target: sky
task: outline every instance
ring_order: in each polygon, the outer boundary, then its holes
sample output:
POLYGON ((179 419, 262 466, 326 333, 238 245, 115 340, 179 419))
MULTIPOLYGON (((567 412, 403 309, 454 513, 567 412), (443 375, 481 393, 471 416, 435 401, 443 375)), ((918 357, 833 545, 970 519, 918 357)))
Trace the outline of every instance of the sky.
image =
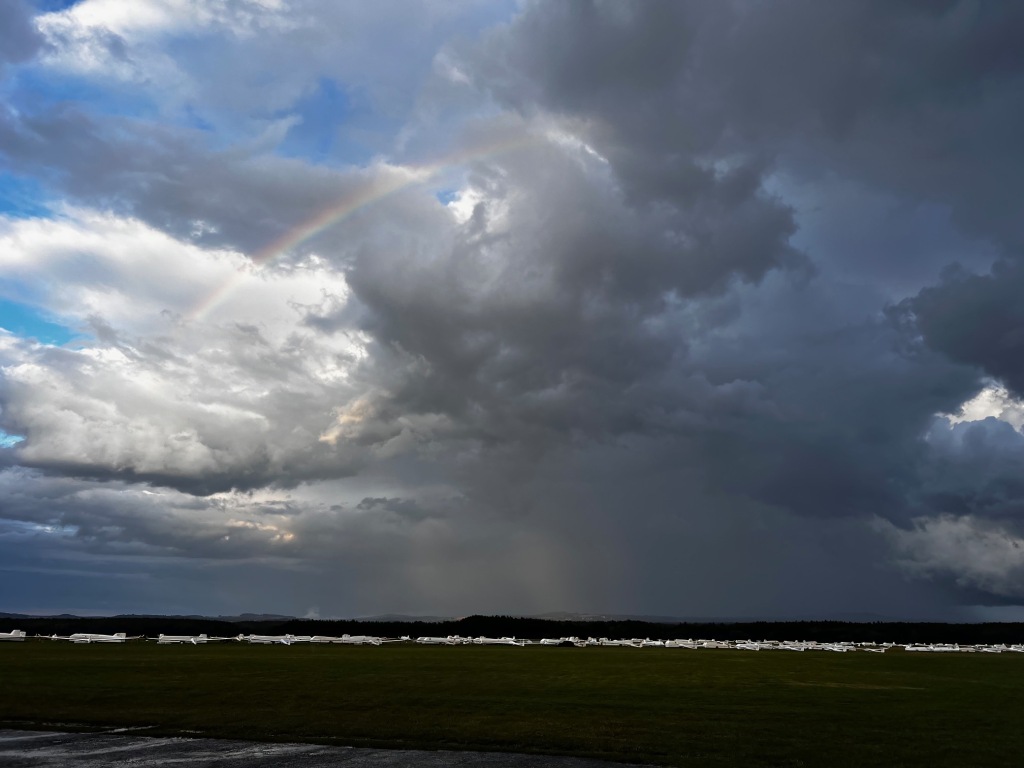
POLYGON ((554 2, 475 0, 0 0, 0 611, 34 613, 284 614, 306 616, 533 614, 555 611, 712 618, 1024 619, 1024 78, 1024 5, 963 0, 561 0, 554 2))

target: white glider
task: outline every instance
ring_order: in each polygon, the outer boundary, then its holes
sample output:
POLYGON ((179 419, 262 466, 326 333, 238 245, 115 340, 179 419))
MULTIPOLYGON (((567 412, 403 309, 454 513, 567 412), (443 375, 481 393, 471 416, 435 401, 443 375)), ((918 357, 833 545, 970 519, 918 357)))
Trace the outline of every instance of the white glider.
POLYGON ((197 636, 180 635, 182 636, 160 634, 157 640, 157 644, 205 644, 210 640, 205 633, 197 636))
MULTIPOLYGON (((58 640, 66 640, 76 644, 109 643, 123 643, 128 639, 126 633, 109 634, 87 633, 74 633, 68 636, 51 635, 49 639, 58 640)), ((130 639, 140 639, 134 637, 130 639)))

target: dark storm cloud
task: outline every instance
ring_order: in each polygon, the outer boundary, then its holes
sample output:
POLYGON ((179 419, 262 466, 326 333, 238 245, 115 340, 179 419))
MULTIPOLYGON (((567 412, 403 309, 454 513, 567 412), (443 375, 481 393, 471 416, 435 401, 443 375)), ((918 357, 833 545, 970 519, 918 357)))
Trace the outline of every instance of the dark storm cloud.
POLYGON ((429 365, 410 368, 412 377, 393 393, 392 408, 445 413, 475 427, 501 441, 519 429, 547 431, 562 436, 644 430, 648 416, 636 405, 651 394, 673 397, 664 378, 686 353, 687 301, 703 295, 718 295, 735 283, 757 283, 772 268, 804 272, 805 259, 786 243, 794 225, 789 211, 741 173, 706 174, 686 210, 625 207, 615 177, 608 178, 606 163, 583 150, 545 142, 483 167, 463 194, 480 198, 449 248, 434 248, 421 268, 400 251, 366 248, 347 275, 354 291, 371 312, 366 327, 377 340, 429 365))
POLYGON ((686 187, 686 156, 717 149, 773 158, 784 152, 804 162, 806 172, 819 173, 826 167, 887 185, 894 190, 952 205, 960 221, 989 237, 994 235, 1019 244, 1024 240, 1020 211, 1021 179, 1016 171, 1024 157, 1018 137, 1024 125, 1024 106, 1017 97, 1024 73, 1024 55, 1016 41, 1024 34, 1024 11, 1014 4, 980 4, 969 2, 841 2, 825 5, 808 0, 786 0, 777 3, 643 2, 610 4, 580 0, 552 7, 532 3, 514 23, 489 37, 486 45, 467 54, 480 84, 504 102, 524 110, 540 107, 594 122, 610 144, 621 144, 627 167, 652 173, 655 184, 668 163, 675 185, 686 187))
MULTIPOLYGON (((505 183, 530 189, 535 210, 512 200, 505 251, 501 240, 468 240, 427 270, 397 275, 385 256, 374 254, 356 265, 350 277, 358 294, 376 313, 375 333, 431 365, 396 397, 406 407, 466 414, 491 413, 511 429, 529 418, 564 435, 604 420, 612 433, 645 432, 687 400, 678 383, 702 373, 716 377, 709 388, 747 388, 783 411, 757 435, 756 419, 730 430, 714 424, 707 438, 711 455, 719 455, 723 477, 732 475, 731 458, 748 455, 766 499, 832 514, 836 509, 898 506, 902 490, 882 480, 895 465, 910 464, 917 440, 935 412, 954 408, 979 387, 977 376, 911 347, 889 319, 853 314, 819 337, 806 324, 821 325, 820 306, 797 290, 786 298, 803 302, 808 315, 791 319, 800 333, 772 334, 770 314, 741 337, 744 342, 716 373, 688 355, 688 323, 706 314, 700 297, 720 291, 735 277, 756 283, 772 266, 791 270, 801 280, 809 279, 803 261, 786 243, 795 226, 788 210, 763 189, 772 167, 761 138, 742 135, 747 121, 762 120, 769 129, 837 141, 846 128, 802 114, 835 112, 833 91, 783 78, 790 63, 766 52, 788 48, 758 41, 767 58, 716 68, 738 35, 754 33, 765 7, 702 4, 570 4, 531 7, 508 28, 491 36, 485 47, 465 55, 483 85, 522 111, 550 110, 581 122, 583 135, 609 160, 614 191, 607 200, 594 195, 594 179, 557 159, 522 160, 500 181, 481 185, 489 199, 476 212, 486 232, 489 209, 503 201, 505 183), (776 79, 801 103, 775 117, 762 113, 745 89, 754 77, 776 79), (504 265, 493 292, 458 276, 489 259, 504 265), (909 397, 939 373, 933 397, 909 397), (764 345, 773 350, 763 365, 754 365, 764 345), (532 230, 541 210, 548 213, 543 229, 532 230), (725 240, 731 247, 705 248, 725 240)), ((905 9, 871 15, 851 7, 843 11, 868 29, 892 32, 882 43, 900 48, 906 23, 927 33, 941 16, 905 9)), ((779 13, 801 21, 790 34, 802 40, 818 27, 827 42, 840 28, 811 6, 789 3, 779 13)), ((859 121, 884 119, 891 106, 865 86, 850 106, 859 121)), ((825 80, 841 84, 846 60, 821 44, 824 67, 840 67, 825 80)), ((774 103, 767 79, 758 91, 769 109, 774 103)), ((912 62, 907 53, 883 48, 883 55, 912 62)), ((772 13, 772 31, 786 28, 772 13)))
POLYGON ((1024 435, 1005 422, 990 417, 981 421, 958 424, 952 427, 937 426, 927 433, 927 453, 930 459, 919 487, 919 503, 922 508, 953 515, 971 515, 996 521, 1019 533, 1024 533, 1024 481, 1019 470, 1024 462, 1024 435))
POLYGON ((0 4, 0 75, 2 75, 6 64, 24 61, 32 57, 42 45, 42 39, 32 22, 31 8, 22 0, 3 0, 0 4))
MULTIPOLYGON (((772 172, 844 174, 893 195, 947 205, 954 221, 973 236, 1012 250, 1021 241, 1020 134, 1024 112, 1018 96, 1024 62, 1013 42, 1024 14, 968 4, 757 4, 579 3, 528 5, 521 17, 460 56, 478 85, 528 117, 548 113, 563 118, 609 162, 608 179, 622 197, 606 208, 587 194, 593 179, 576 180, 570 165, 552 180, 537 165, 521 183, 548 214, 538 236, 527 236, 537 212, 519 218, 513 201, 501 290, 475 295, 449 276, 502 246, 468 241, 436 270, 393 275, 385 259, 355 266, 352 285, 381 323, 373 331, 429 365, 416 370, 390 403, 397 410, 443 411, 481 436, 501 470, 469 481, 485 498, 516 500, 504 478, 530 473, 531 461, 511 446, 574 444, 581 466, 593 446, 579 436, 619 439, 643 435, 647 460, 698 468, 705 509, 722 511, 751 502, 810 516, 881 516, 900 523, 945 509, 930 488, 939 466, 960 466, 945 478, 973 499, 980 469, 946 443, 922 444, 938 413, 954 411, 983 386, 983 372, 1017 386, 1012 269, 926 290, 908 304, 916 315, 841 296, 843 287, 813 276, 786 243, 794 221, 764 188, 772 172), (701 262, 704 228, 735 237, 737 257, 719 250, 701 262), (716 322, 713 295, 728 285, 741 304, 737 316, 716 322), (770 268, 783 268, 777 280, 757 288, 770 268)), ((1007 426, 1003 442, 990 447, 1012 466, 1019 434, 1007 426)), ((666 505, 633 477, 640 509, 666 505)), ((996 483, 1005 503, 1020 492, 1004 479, 996 483)), ((810 252, 811 263, 827 266, 828 252, 810 252)), ((487 190, 491 204, 503 194, 498 185, 487 190)), ((679 484, 679 500, 692 495, 692 486, 679 484)), ((487 202, 476 210, 486 232, 487 202)), ((971 514, 994 512, 978 500, 971 514)))
POLYGON ((930 345, 957 361, 977 366, 990 376, 1002 382, 1019 397, 1024 396, 1024 263, 1005 261, 996 264, 989 275, 974 275, 959 271, 950 274, 938 285, 927 288, 905 305, 914 313, 923 336, 930 345))
MULTIPOLYGON (((654 228, 633 209, 589 200, 586 176, 547 149, 535 168, 523 157, 502 178, 514 185, 530 183, 531 195, 489 194, 476 210, 476 227, 451 250, 432 254, 428 268, 400 270, 388 253, 366 251, 349 274, 354 291, 372 312, 367 330, 394 350, 375 358, 391 391, 376 402, 374 425, 380 438, 397 433, 397 424, 411 413, 446 416, 431 438, 460 456, 453 475, 473 505, 525 526, 540 525, 551 537, 564 530, 584 553, 585 572, 599 561, 625 595, 645 595, 652 610, 666 595, 662 580, 685 571, 697 584, 720 556, 718 546, 687 546, 684 541, 715 541, 721 531, 758 521, 780 537, 743 557, 751 567, 739 569, 723 595, 743 588, 754 603, 797 586, 799 569, 863 561, 879 543, 853 523, 845 535, 850 551, 836 559, 811 546, 807 564, 779 566, 787 542, 832 529, 834 518, 869 520, 878 515, 903 524, 930 508, 921 498, 922 437, 939 413, 954 410, 980 386, 978 374, 935 353, 902 326, 902 314, 865 313, 860 299, 809 278, 799 259, 756 283, 733 281, 724 296, 711 280, 696 283, 690 294, 644 277, 648 264, 667 252, 688 268, 685 248, 662 251, 654 228), (774 574, 755 588, 749 580, 759 568, 774 574), (593 283, 586 280, 588 259, 598 262, 593 283)), ((845 599, 867 603, 890 573, 843 584, 845 599)), ((707 586, 686 591, 686 601, 715 610, 707 586)), ((606 582, 599 593, 615 594, 606 582)))
POLYGON ((1019 6, 952 2, 839 3, 828 6, 799 0, 777 4, 739 4, 735 30, 720 46, 710 47, 726 93, 720 119, 742 140, 811 163, 810 174, 827 167, 921 201, 934 201, 951 207, 955 221, 976 236, 1019 247, 1024 240, 1020 203, 1023 182, 1012 169, 1024 162, 1024 152, 1015 137, 1024 126, 1024 107, 1015 95, 1024 81, 1024 57, 1015 41, 1024 31, 1024 14, 1019 6))

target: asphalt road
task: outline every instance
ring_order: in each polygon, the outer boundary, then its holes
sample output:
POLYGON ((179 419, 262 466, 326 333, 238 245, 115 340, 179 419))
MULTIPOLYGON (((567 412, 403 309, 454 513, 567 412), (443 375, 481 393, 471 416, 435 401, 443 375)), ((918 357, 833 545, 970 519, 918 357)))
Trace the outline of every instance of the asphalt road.
POLYGON ((247 768, 252 765, 261 768, 335 768, 440 768, 450 766, 479 766, 489 768, 540 768, 545 765, 560 768, 622 768, 622 764, 579 758, 478 752, 389 750, 321 746, 295 743, 277 744, 228 740, 148 737, 117 732, 75 733, 10 730, 0 730, 0 768, 106 768, 116 766, 147 768, 184 765, 190 768, 247 768))

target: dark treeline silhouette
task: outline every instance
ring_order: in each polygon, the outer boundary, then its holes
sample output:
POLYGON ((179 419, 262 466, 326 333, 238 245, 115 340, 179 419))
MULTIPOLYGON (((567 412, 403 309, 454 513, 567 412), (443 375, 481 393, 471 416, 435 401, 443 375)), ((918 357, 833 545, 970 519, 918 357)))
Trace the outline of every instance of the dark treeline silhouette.
POLYGON ((383 637, 460 635, 464 637, 487 636, 511 636, 528 639, 553 638, 570 636, 619 638, 753 640, 802 640, 863 642, 992 644, 1024 642, 1024 623, 984 623, 962 624, 932 623, 812 621, 711 623, 654 623, 635 620, 609 621, 562 621, 504 616, 474 616, 450 621, 422 622, 291 619, 229 621, 194 617, 157 617, 149 616, 0 618, 0 632, 21 629, 32 635, 68 635, 78 632, 108 633, 121 632, 149 637, 165 634, 195 635, 205 633, 211 636, 234 637, 240 634, 350 635, 363 634, 383 637))

